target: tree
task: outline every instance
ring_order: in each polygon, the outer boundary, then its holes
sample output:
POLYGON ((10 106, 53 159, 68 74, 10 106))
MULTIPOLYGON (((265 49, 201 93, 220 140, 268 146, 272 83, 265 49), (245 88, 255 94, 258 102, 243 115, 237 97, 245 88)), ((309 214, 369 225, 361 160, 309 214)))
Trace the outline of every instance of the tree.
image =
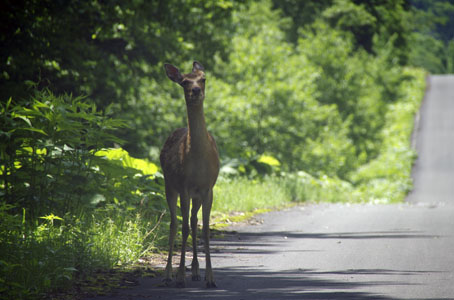
POLYGON ((412 20, 412 28, 413 32, 411 38, 410 64, 422 67, 433 73, 454 73, 454 0, 436 1, 412 0, 413 9, 412 20))
MULTIPOLYGON (((2 2, 0 9, 1 26, 0 41, 0 98, 3 102, 11 96, 15 102, 26 99, 31 93, 30 85, 48 88, 58 95, 65 93, 89 96, 101 109, 112 103, 117 104, 112 108, 119 116, 134 116, 136 109, 135 104, 140 102, 138 90, 143 86, 142 78, 154 78, 159 81, 162 76, 162 65, 166 60, 178 64, 186 60, 196 58, 208 66, 212 65, 215 52, 223 58, 229 51, 229 34, 232 30, 230 19, 231 13, 236 6, 242 4, 235 1, 206 1, 194 0, 182 2, 174 0, 134 1, 117 1, 27 0, 17 1, 7 0, 2 2)), ((129 137, 130 147, 138 155, 146 155, 146 149, 136 146, 144 135, 127 130, 122 134, 129 137)), ((136 129, 135 118, 128 119, 131 127, 136 129)))

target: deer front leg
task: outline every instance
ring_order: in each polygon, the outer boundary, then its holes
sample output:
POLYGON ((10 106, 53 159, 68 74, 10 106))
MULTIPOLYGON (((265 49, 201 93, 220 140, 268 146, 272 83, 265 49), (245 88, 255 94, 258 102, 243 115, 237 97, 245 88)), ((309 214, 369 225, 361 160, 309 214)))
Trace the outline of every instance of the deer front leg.
POLYGON ((172 280, 172 259, 174 243, 175 238, 177 231, 177 219, 176 212, 178 193, 166 185, 166 197, 168 204, 170 212, 171 221, 170 225, 169 240, 169 250, 167 263, 165 271, 165 275, 164 282, 168 286, 172 280))
POLYGON ((213 193, 212 189, 210 189, 207 196, 203 201, 202 207, 203 219, 203 230, 204 244, 206 259, 206 272, 205 276, 207 288, 215 288, 216 286, 214 279, 211 262, 210 251, 210 246, 209 242, 210 238, 210 231, 209 226, 211 209, 212 205, 213 197, 213 193))
POLYGON ((190 199, 187 193, 185 194, 180 194, 180 202, 182 217, 182 245, 180 262, 179 269, 177 275, 177 287, 185 287, 185 260, 186 246, 187 240, 189 233, 189 205, 190 199))
POLYGON ((195 198, 192 200, 191 223, 192 234, 193 250, 193 259, 191 268, 192 272, 192 280, 195 281, 199 281, 201 280, 199 264, 198 261, 197 240, 198 220, 197 215, 201 205, 201 201, 200 198, 195 198))

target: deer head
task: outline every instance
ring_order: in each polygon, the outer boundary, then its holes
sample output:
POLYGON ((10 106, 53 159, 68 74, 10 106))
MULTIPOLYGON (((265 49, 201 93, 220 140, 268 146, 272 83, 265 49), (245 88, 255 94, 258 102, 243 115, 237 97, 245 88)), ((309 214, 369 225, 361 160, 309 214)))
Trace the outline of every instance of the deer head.
POLYGON ((183 87, 185 96, 186 104, 189 105, 202 105, 205 97, 205 78, 204 67, 198 62, 194 60, 193 65, 192 72, 187 74, 181 74, 178 68, 170 64, 164 64, 167 76, 173 81, 177 83, 183 87))

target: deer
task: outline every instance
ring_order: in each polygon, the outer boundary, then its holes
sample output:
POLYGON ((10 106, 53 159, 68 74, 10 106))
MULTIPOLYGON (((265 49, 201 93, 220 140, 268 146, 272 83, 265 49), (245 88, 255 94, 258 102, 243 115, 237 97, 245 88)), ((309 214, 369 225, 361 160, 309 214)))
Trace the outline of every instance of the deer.
POLYGON ((170 64, 164 64, 166 74, 169 79, 183 87, 187 111, 188 127, 176 129, 167 139, 160 153, 160 161, 164 176, 166 198, 170 213, 169 251, 165 273, 164 284, 169 285, 172 281, 172 256, 175 238, 177 231, 177 198, 180 197, 180 205, 182 217, 182 243, 180 263, 176 277, 176 287, 185 287, 185 261, 186 245, 189 232, 189 212, 192 199, 192 204, 190 224, 191 224, 193 247, 193 258, 191 266, 192 281, 201 281, 199 265, 197 257, 197 248, 198 210, 202 207, 203 230, 202 231, 206 261, 205 279, 207 288, 216 288, 212 269, 210 253, 210 230, 209 226, 210 216, 213 200, 213 189, 219 173, 219 156, 216 143, 212 135, 207 131, 206 126, 203 107, 205 96, 205 78, 204 67, 198 62, 194 60, 191 74, 181 74, 178 68, 170 64))

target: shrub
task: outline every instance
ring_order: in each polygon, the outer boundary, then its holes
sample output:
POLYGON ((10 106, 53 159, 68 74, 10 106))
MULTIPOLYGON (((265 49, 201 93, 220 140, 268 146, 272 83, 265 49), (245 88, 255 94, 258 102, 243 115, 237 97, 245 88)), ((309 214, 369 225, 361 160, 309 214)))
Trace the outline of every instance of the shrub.
POLYGON ((47 91, 42 91, 25 103, 15 103, 11 100, 1 106, 0 116, 1 128, 0 136, 2 140, 0 151, 1 158, 0 181, 1 191, 0 214, 0 292, 10 297, 21 298, 38 297, 43 293, 68 287, 78 278, 86 276, 98 268, 105 269, 134 262, 155 245, 158 229, 165 207, 163 184, 156 165, 147 161, 130 157, 128 153, 120 148, 112 149, 106 147, 122 141, 112 133, 125 124, 121 121, 112 119, 82 98, 74 98, 69 95, 55 96, 47 91))

